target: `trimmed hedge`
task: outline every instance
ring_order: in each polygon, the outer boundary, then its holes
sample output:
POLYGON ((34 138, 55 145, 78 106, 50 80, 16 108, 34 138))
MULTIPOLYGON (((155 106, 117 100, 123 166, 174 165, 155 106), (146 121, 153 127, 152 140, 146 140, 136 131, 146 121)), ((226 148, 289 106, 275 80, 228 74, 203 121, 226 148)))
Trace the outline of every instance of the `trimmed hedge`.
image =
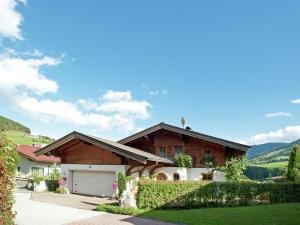
POLYGON ((199 182, 162 182, 144 181, 139 183, 139 187, 137 195, 137 204, 139 208, 147 208, 151 209, 156 208, 185 208, 214 207, 237 206, 268 204, 286 202, 300 202, 300 183, 268 183, 246 182, 239 183, 237 182, 214 182, 206 184, 199 182))
POLYGON ((58 180, 46 180, 46 183, 49 191, 54 192, 55 192, 57 188, 59 188, 58 180))

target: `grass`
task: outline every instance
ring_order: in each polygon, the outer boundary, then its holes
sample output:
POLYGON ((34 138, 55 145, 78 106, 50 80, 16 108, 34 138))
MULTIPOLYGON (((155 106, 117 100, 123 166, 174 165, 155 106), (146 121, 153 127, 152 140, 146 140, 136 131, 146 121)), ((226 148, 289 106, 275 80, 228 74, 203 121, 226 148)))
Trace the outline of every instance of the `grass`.
POLYGON ((97 206, 96 209, 98 211, 108 212, 111 213, 115 214, 132 215, 138 215, 143 213, 147 211, 146 210, 133 208, 121 208, 118 203, 114 203, 110 204, 102 204, 97 206))
POLYGON ((34 141, 35 137, 35 136, 19 131, 5 131, 7 132, 3 132, 9 140, 16 144, 30 145, 35 144, 39 144, 37 145, 44 144, 46 143, 39 141, 34 141))
POLYGON ((271 169, 276 168, 283 168, 287 167, 288 163, 287 161, 283 162, 277 162, 267 163, 257 164, 253 164, 251 165, 256 166, 263 167, 271 169))
POLYGON ((255 206, 240 207, 220 208, 203 208, 199 209, 179 210, 154 210, 142 213, 137 216, 143 217, 165 221, 185 224, 190 225, 260 225, 296 225, 300 224, 300 203, 286 203, 284 204, 265 205, 255 206))

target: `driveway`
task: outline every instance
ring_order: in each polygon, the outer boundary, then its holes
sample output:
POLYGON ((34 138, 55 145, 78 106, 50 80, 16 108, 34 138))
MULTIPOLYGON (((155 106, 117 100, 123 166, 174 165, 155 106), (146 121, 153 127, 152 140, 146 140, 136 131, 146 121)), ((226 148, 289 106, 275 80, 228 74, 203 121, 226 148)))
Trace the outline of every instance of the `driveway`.
POLYGON ((30 200, 31 193, 15 193, 16 201, 14 207, 14 211, 17 211, 16 222, 17 225, 59 225, 72 222, 73 221, 80 220, 97 216, 99 216, 99 212, 91 211, 62 206, 34 201, 30 200))
POLYGON ((84 225, 175 225, 172 223, 170 223, 147 219, 136 217, 122 215, 118 215, 95 211, 75 208, 42 202, 35 201, 31 200, 31 193, 21 192, 23 193, 15 193, 16 200, 16 204, 14 205, 14 209, 17 213, 16 220, 17 225, 84 225))
POLYGON ((55 193, 51 192, 32 192, 32 196, 31 199, 35 201, 43 202, 58 205, 65 206, 82 209, 90 210, 94 210, 98 204, 110 203, 117 202, 108 198, 102 198, 98 197, 88 196, 73 194, 67 194, 69 195, 55 193))

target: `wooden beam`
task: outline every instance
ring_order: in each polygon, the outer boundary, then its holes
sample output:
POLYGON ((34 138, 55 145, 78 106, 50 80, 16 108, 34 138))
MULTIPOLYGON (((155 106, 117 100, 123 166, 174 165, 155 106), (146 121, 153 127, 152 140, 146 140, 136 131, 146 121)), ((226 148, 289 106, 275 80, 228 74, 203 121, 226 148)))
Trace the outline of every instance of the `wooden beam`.
POLYGON ((82 142, 78 139, 74 139, 74 141, 72 141, 64 145, 57 148, 56 151, 57 152, 61 153, 62 152, 68 149, 69 150, 73 148, 75 146, 81 143, 84 143, 82 142))
MULTIPOLYGON (((145 170, 156 166, 155 164, 153 165, 147 165, 142 168, 139 172, 139 177, 142 177, 142 175, 145 170)), ((149 174, 150 174, 150 173, 149 172, 149 174)))

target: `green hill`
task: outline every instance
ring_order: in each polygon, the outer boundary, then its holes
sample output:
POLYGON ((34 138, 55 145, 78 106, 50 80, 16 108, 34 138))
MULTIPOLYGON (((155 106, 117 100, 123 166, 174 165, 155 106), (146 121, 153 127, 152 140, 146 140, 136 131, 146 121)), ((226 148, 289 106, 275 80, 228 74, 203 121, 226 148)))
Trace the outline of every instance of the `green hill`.
POLYGON ((291 143, 290 143, 283 147, 280 147, 256 156, 250 160, 250 163, 253 165, 260 166, 268 168, 282 168, 287 166, 289 158, 289 155, 294 144, 299 144, 300 142, 300 140, 298 140, 291 143))
POLYGON ((31 131, 28 127, 26 127, 19 123, 2 116, 0 116, 0 132, 11 131, 18 131, 23 132, 30 135, 31 131))
POLYGON ((33 135, 18 131, 5 131, 7 132, 2 132, 9 140, 16 144, 31 145, 35 144, 36 145, 45 145, 50 143, 54 141, 55 140, 51 138, 46 136, 38 135, 33 135))
POLYGON ((23 125, 19 123, 5 117, 1 116, 0 117, 0 134, 4 134, 9 140, 16 144, 32 145, 34 144, 39 145, 43 145, 48 144, 54 141, 55 140, 51 138, 46 136, 38 135, 31 135, 31 130, 23 125))

